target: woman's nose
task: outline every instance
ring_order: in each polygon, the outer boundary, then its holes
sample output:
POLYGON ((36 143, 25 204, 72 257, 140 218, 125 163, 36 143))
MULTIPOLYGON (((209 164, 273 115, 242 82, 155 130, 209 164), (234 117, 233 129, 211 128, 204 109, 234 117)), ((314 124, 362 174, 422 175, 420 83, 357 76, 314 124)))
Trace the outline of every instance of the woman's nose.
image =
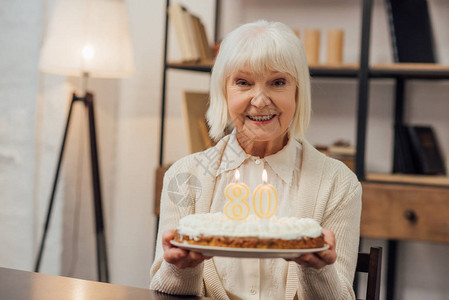
POLYGON ((256 92, 251 101, 251 105, 252 105, 259 108, 264 107, 270 104, 271 102, 271 100, 267 93, 264 92, 266 91, 260 90, 256 92))

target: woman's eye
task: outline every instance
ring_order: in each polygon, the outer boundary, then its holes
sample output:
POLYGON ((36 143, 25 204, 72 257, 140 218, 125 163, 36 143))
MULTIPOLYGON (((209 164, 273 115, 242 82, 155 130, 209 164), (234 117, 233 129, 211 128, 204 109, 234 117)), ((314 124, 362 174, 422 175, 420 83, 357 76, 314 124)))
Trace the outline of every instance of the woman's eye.
POLYGON ((243 79, 237 79, 236 81, 236 85, 243 86, 247 86, 249 85, 248 81, 247 81, 243 79))
POLYGON ((286 80, 284 79, 277 79, 273 81, 273 85, 278 86, 282 86, 286 84, 286 80))

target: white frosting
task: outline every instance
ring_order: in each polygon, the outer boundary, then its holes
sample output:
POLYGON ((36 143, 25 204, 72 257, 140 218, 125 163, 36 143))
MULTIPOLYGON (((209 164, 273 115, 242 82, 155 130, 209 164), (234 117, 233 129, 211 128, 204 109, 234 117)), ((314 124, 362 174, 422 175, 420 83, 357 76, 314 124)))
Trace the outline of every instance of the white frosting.
POLYGON ((318 222, 313 219, 308 218, 280 217, 274 216, 268 219, 262 219, 254 215, 250 215, 245 219, 241 221, 237 221, 229 219, 222 213, 209 213, 207 214, 195 214, 186 216, 181 219, 177 229, 179 234, 188 236, 192 239, 196 239, 199 235, 206 236, 218 236, 241 237, 274 238, 287 239, 300 239, 304 237, 320 237, 322 230, 318 222))

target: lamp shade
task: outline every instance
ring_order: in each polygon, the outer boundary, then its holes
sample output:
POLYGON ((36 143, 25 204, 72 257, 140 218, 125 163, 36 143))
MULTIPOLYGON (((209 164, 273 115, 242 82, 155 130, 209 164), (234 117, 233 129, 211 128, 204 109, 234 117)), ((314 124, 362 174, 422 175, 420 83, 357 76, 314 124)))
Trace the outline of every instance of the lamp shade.
POLYGON ((115 78, 132 76, 134 69, 134 65, 131 40, 129 34, 127 12, 125 3, 120 0, 59 0, 56 4, 52 14, 41 51, 40 63, 39 67, 40 71, 73 76, 80 76, 85 73, 92 77, 115 78))

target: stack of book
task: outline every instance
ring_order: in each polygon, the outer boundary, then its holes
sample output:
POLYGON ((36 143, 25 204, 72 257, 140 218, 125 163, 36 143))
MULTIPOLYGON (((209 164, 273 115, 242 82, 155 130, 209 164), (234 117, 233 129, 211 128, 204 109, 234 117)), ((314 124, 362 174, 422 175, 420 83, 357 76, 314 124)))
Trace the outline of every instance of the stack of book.
POLYGON ((213 51, 208 41, 204 25, 198 17, 192 14, 184 7, 177 3, 172 3, 170 6, 168 11, 170 23, 173 25, 177 42, 180 52, 182 62, 211 62, 213 59, 213 51))
POLYGON ((445 163, 439 145, 435 132, 431 126, 418 126, 396 125, 395 128, 395 152, 393 173, 415 174, 436 175, 446 175, 445 163))

